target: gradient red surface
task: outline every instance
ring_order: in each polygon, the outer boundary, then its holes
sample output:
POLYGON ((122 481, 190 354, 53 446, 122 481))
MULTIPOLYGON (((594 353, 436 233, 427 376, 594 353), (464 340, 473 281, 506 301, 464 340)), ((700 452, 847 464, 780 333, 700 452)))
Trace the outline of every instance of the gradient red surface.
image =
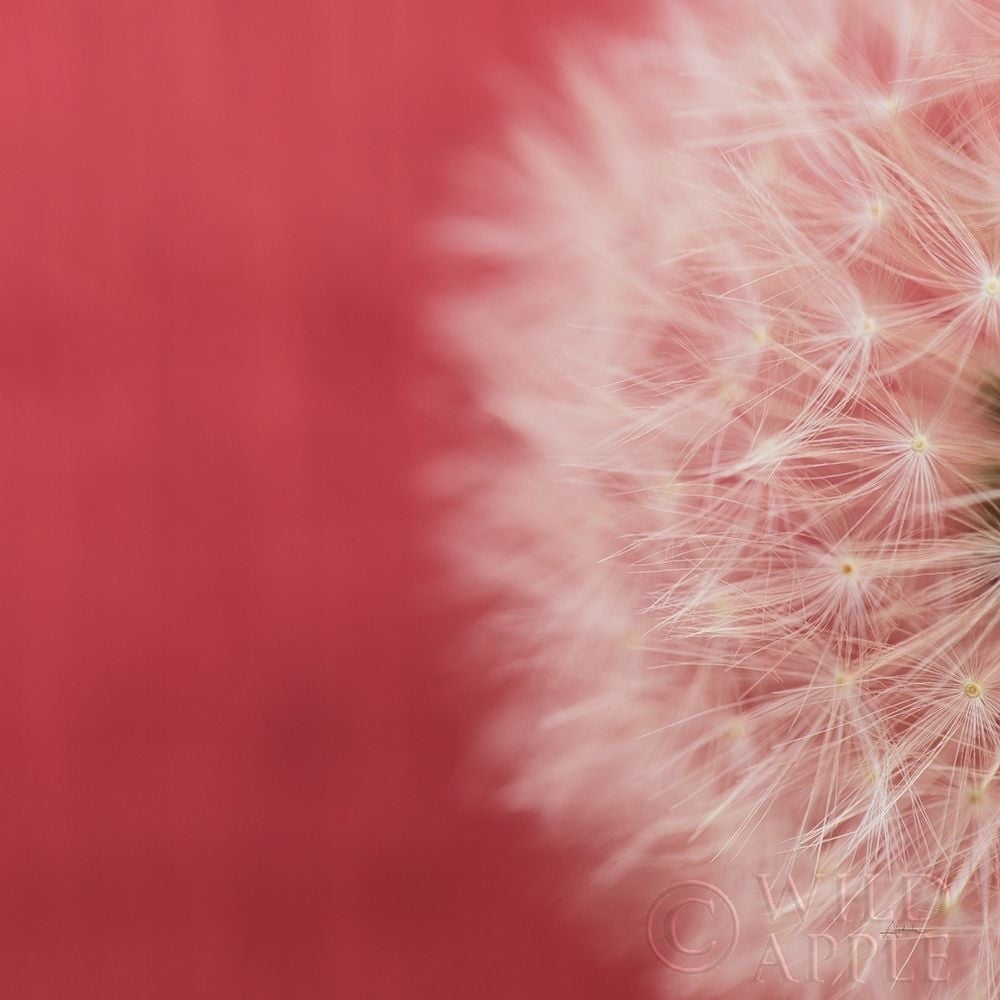
POLYGON ((537 845, 525 824, 466 801, 454 781, 483 704, 460 705, 446 694, 442 625, 427 628, 404 594, 428 572, 412 544, 421 527, 404 482, 435 444, 432 433, 415 433, 405 397, 421 357, 414 317, 428 277, 415 232, 441 199, 448 156, 487 127, 492 109, 482 71, 496 58, 527 67, 545 59, 545 32, 567 14, 610 12, 612 4, 411 1, 368 6, 336 0, 177 0, 168 4, 7 0, 0 15, 0 317, 0 641, 3 687, 0 703, 0 996, 14 998, 223 998, 629 997, 633 971, 599 958, 555 898, 563 887, 558 856, 537 845))

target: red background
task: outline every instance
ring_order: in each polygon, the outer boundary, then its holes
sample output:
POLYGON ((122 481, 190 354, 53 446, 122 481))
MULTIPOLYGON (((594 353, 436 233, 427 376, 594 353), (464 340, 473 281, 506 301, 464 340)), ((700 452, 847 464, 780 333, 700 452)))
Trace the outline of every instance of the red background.
POLYGON ((596 955, 593 940, 558 903, 571 868, 526 825, 459 794, 456 777, 484 702, 451 693, 441 655, 449 629, 406 598, 434 569, 414 544, 423 526, 405 479, 440 443, 431 427, 415 425, 407 398, 423 367, 416 314, 431 273, 415 234, 443 200, 448 157, 489 131, 494 107, 484 82, 494 60, 539 72, 550 30, 579 13, 610 17, 612 0, 364 2, 357 0, 4 1, 0 8, 0 532, 0 993, 5 998, 234 998, 613 997, 635 996, 635 969, 596 955))

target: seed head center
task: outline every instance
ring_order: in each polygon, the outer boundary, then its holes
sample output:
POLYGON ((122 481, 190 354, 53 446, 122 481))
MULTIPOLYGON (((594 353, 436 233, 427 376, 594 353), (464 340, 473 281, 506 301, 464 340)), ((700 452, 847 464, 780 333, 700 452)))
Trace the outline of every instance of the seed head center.
POLYGON ((964 683, 963 691, 967 698, 971 700, 980 698, 982 695, 982 687, 978 682, 971 680, 964 683))
POLYGON ((877 323, 871 316, 864 316, 860 322, 858 330, 860 337, 869 338, 873 336, 877 330, 877 323))

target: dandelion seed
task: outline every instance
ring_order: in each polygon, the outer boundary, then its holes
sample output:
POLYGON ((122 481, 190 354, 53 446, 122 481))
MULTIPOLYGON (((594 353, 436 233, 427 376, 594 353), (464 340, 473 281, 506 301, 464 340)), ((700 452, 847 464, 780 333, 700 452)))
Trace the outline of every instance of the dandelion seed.
POLYGON ((966 682, 963 688, 965 696, 971 700, 981 698, 983 693, 982 685, 975 681, 971 680, 966 682))
POLYGON ((860 322, 858 328, 858 335, 863 338, 871 338, 877 332, 878 328, 876 321, 871 317, 865 315, 860 322))

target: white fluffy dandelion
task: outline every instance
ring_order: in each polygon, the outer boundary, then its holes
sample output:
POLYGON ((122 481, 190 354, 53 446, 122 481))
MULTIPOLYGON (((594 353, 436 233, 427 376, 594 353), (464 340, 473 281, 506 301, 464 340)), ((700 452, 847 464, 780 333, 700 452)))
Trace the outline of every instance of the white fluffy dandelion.
MULTIPOLYGON (((996 997, 1000 989, 1000 643, 1000 11, 973 0, 766 0, 752 5, 673 5, 651 21, 646 37, 606 40, 565 63, 566 122, 515 117, 503 152, 479 172, 481 206, 448 226, 455 247, 488 263, 488 275, 449 302, 444 323, 483 405, 512 441, 484 459, 456 533, 467 577, 502 600, 484 630, 524 681, 496 730, 520 769, 516 800, 600 848, 594 874, 648 898, 673 880, 703 880, 723 889, 742 922, 740 941, 708 972, 669 979, 668 993, 996 997)), ((704 929, 692 904, 672 914, 692 943, 704 929)))

